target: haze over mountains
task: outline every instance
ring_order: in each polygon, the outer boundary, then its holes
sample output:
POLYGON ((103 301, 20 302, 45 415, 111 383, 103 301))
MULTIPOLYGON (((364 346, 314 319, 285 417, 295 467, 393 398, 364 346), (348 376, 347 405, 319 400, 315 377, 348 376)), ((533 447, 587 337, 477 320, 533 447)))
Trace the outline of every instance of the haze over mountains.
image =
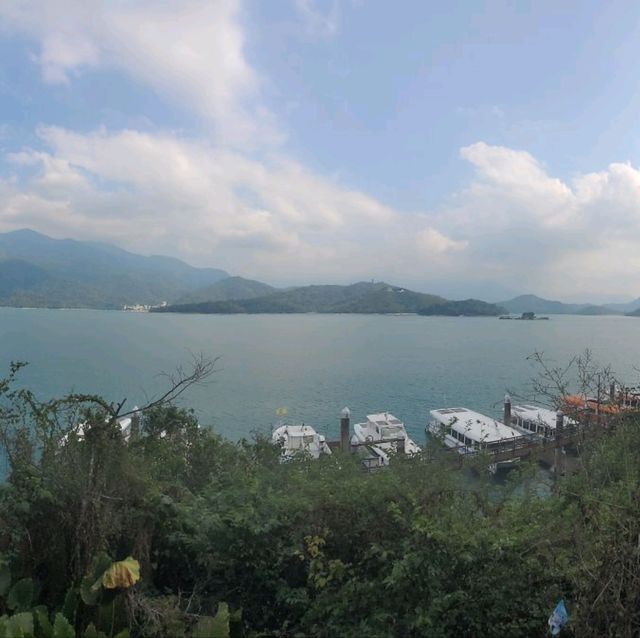
POLYGON ((567 314, 590 315, 623 314, 632 312, 640 308, 640 298, 626 303, 612 303, 604 305, 584 303, 585 304, 567 303, 545 299, 531 294, 519 296, 509 300, 500 302, 497 304, 511 313, 535 312, 537 314, 567 314))
POLYGON ((51 307, 121 308, 126 304, 156 304, 166 300, 174 300, 190 291, 216 282, 229 276, 225 271, 211 268, 195 268, 177 259, 161 256, 141 256, 108 244, 67 239, 57 240, 27 229, 0 234, 0 304, 10 306, 51 307))
POLYGON ((532 311, 538 314, 620 314, 640 311, 640 298, 632 302, 602 305, 588 304, 568 304, 531 295, 522 295, 495 305, 474 299, 451 301, 441 296, 423 293, 382 282, 362 282, 350 285, 313 285, 280 289, 259 281, 233 276, 223 270, 212 268, 195 268, 177 259, 161 256, 141 256, 106 243, 54 239, 27 229, 0 234, 0 305, 26 307, 121 309, 125 305, 157 305, 165 301, 170 305, 162 311, 175 312, 233 313, 289 313, 312 312, 357 313, 408 313, 454 315, 496 315, 504 312, 519 313, 532 311))

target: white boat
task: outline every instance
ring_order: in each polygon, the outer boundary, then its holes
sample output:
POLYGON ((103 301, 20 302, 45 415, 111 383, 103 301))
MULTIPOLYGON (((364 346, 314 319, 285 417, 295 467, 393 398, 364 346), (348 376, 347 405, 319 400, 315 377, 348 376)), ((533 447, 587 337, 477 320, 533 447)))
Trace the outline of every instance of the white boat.
MULTIPOLYGON (((131 436, 131 431, 133 420, 133 415, 140 419, 140 412, 137 411, 137 407, 135 407, 136 413, 131 416, 119 417, 116 419, 116 423, 119 428, 125 442, 128 442, 131 436)), ((79 441, 83 441, 85 437, 86 422, 80 422, 73 430, 79 441)), ((66 433, 61 439, 60 443, 63 445, 68 442, 70 433, 66 433)), ((109 423, 109 418, 105 419, 105 423, 109 423)))
POLYGON ((326 441, 325 436, 318 434, 313 427, 305 424, 300 425, 280 425, 273 430, 272 437, 273 443, 282 447, 282 456, 283 460, 290 460, 294 455, 306 453, 316 460, 323 454, 331 455, 331 451, 326 441))
MULTIPOLYGON (((461 455, 473 455, 482 452, 489 454, 496 453, 520 447, 530 438, 513 427, 502 423, 492 418, 463 407, 437 409, 430 411, 431 420, 427 428, 431 435, 441 440, 446 447, 454 449, 461 455)), ((509 469, 521 460, 517 455, 510 459, 497 461, 489 465, 489 469, 493 474, 500 469, 509 469)))
MULTIPOLYGON (((544 439, 553 439, 555 435, 557 413, 549 409, 532 405, 514 405, 511 410, 511 424, 517 429, 526 434, 533 434, 544 439)), ((575 420, 565 417, 564 422, 564 427, 574 427, 578 424, 575 420)))
POLYGON ((404 450, 404 454, 411 455, 419 453, 421 448, 408 436, 404 424, 392 414, 386 412, 377 414, 368 415, 366 423, 354 424, 354 434, 351 440, 353 446, 368 446, 380 460, 380 464, 386 466, 389 462, 389 455, 404 450))

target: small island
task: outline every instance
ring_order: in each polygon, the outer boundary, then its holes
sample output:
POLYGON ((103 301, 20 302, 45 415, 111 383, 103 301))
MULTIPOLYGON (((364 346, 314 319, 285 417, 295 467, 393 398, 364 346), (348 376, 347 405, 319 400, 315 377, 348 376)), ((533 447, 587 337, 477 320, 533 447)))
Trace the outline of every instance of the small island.
POLYGON ((499 316, 499 320, 518 320, 522 321, 543 320, 549 320, 549 316, 536 316, 534 312, 528 311, 530 312, 524 312, 519 316, 507 315, 503 315, 499 316))

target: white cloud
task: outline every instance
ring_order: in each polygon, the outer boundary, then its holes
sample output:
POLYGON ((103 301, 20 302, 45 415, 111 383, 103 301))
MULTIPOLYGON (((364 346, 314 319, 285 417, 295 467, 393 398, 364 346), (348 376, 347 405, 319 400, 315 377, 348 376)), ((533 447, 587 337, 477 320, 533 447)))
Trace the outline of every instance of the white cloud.
POLYGON ((529 153, 480 142, 461 149, 461 156, 474 166, 476 173, 470 184, 453 199, 455 203, 438 214, 438 227, 449 233, 467 238, 469 247, 459 265, 470 279, 492 279, 524 291, 532 290, 542 294, 575 295, 599 292, 632 295, 640 291, 629 288, 630 279, 637 271, 640 261, 633 255, 640 254, 640 171, 629 164, 613 163, 601 172, 577 175, 567 182, 550 176, 544 166, 529 153))
POLYGON ((293 281, 329 278, 347 280, 354 276, 406 275, 419 262, 447 249, 459 250, 465 247, 426 225, 425 221, 406 217, 369 196, 313 174, 290 159, 276 154, 260 162, 201 141, 186 140, 169 134, 155 135, 133 131, 78 133, 57 127, 42 127, 39 133, 47 150, 24 150, 9 157, 17 166, 38 170, 15 186, 10 196, 0 197, 0 219, 12 223, 29 202, 42 211, 38 228, 58 228, 64 219, 69 223, 67 234, 107 238, 144 252, 168 252, 202 264, 219 264, 236 272, 293 281), (408 264, 398 257, 410 250, 418 260, 408 264), (420 231, 418 245, 413 225, 420 231))
MULTIPOLYGON (((574 296, 593 291, 637 295, 640 290, 631 289, 640 263, 640 171, 629 164, 613 163, 601 171, 559 180, 528 152, 478 142, 461 149, 460 154, 476 170, 471 182, 438 212, 401 212, 367 194, 310 171, 282 151, 276 123, 261 101, 262 80, 245 59, 241 0, 149 0, 96 3, 79 0, 26 0, 0 3, 0 29, 26 34, 32 40, 44 83, 72 86, 77 75, 104 68, 121 72, 211 123, 214 132, 197 141, 170 132, 146 133, 134 130, 80 132, 47 125, 38 130, 43 145, 8 155, 16 170, 0 182, 0 231, 27 225, 56 236, 108 239, 138 251, 174 254, 203 265, 219 265, 238 273, 275 281, 341 281, 375 277, 424 288, 447 281, 469 284, 492 280, 522 291, 574 296)), ((331 36, 338 30, 340 3, 295 0, 293 5, 311 34, 331 36)))
POLYGON ((330 4, 329 8, 324 11, 318 6, 317 0, 294 0, 294 6, 301 17, 309 34, 315 36, 332 36, 336 34, 338 30, 340 9, 338 0, 333 0, 330 4))
POLYGON ((452 198, 455 204, 435 214, 399 212, 370 196, 314 174, 285 156, 276 153, 259 161, 205 141, 184 139, 174 135, 100 129, 86 135, 56 127, 42 127, 39 132, 45 149, 27 149, 8 157, 21 170, 28 169, 30 177, 7 179, 0 186, 0 230, 31 225, 51 234, 108 239, 137 251, 174 254, 202 265, 219 265, 237 273, 279 282, 344 281, 373 277, 427 289, 432 285, 465 283, 470 294, 484 282, 494 281, 518 290, 551 295, 638 294, 628 283, 635 280, 640 262, 640 171, 629 164, 612 164, 601 172, 578 175, 566 182, 551 176, 529 153, 478 143, 461 150, 477 171, 468 186, 452 198))
POLYGON ((428 228, 419 232, 417 236, 417 242, 420 249, 424 251, 428 255, 436 257, 441 257, 446 255, 464 250, 469 244, 468 240, 454 240, 433 228, 428 228))
POLYGON ((73 77, 88 69, 103 67, 119 70, 189 110, 194 110, 202 117, 213 124, 219 141, 236 145, 254 144, 258 141, 279 142, 281 138, 270 113, 256 101, 260 88, 260 80, 244 57, 244 35, 240 22, 241 0, 178 0, 94 3, 83 0, 24 0, 0 3, 0 28, 23 32, 37 42, 39 50, 36 56, 45 82, 68 84, 73 77))

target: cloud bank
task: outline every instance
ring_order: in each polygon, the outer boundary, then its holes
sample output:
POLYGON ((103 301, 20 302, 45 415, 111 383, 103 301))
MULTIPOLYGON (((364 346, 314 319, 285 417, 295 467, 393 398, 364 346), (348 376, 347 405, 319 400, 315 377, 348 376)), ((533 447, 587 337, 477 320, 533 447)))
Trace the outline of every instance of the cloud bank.
MULTIPOLYGON (((481 296, 481 284, 491 280, 516 290, 575 296, 595 291, 637 296, 628 286, 640 265, 640 171, 627 163, 613 163, 600 172, 576 175, 564 180, 549 174, 543 163, 525 151, 479 142, 461 148, 460 158, 474 169, 469 182, 436 210, 406 211, 306 167, 288 153, 278 118, 265 107, 261 92, 268 78, 261 77, 245 58, 244 8, 239 0, 87 3, 75 0, 27 0, 0 4, 0 29, 28 38, 43 84, 71 89, 79 76, 105 69, 121 73, 203 122, 206 133, 196 139, 174 131, 108 130, 98 123, 93 130, 71 130, 46 121, 36 130, 39 142, 7 153, 10 170, 0 178, 0 231, 29 226, 53 235, 109 240, 139 252, 171 254, 200 265, 220 266, 236 273, 282 283, 352 280, 375 277, 426 289, 449 282, 481 296)), ((337 31, 338 4, 321 13, 311 0, 293 1, 302 29, 327 38, 337 31)))

